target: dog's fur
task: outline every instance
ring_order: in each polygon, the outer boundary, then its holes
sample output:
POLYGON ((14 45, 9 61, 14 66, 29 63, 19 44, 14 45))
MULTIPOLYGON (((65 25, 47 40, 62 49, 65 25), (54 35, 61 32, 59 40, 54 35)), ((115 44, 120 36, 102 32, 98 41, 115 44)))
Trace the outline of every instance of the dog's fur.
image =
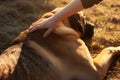
MULTIPOLYGON (((1 56, 0 57, 0 76, 1 80, 102 80, 104 77, 112 61, 112 57, 116 54, 120 54, 120 47, 109 47, 104 49, 96 58, 92 58, 88 49, 84 42, 81 38, 81 36, 82 36, 86 33, 83 27, 80 29, 71 26, 75 26, 70 23, 69 17, 58 23, 58 27, 49 36, 45 38, 43 38, 43 33, 47 30, 39 30, 29 34, 29 30, 35 25, 41 21, 51 16, 60 9, 58 8, 42 16, 39 20, 34 23, 26 30, 22 32, 21 33, 14 41, 14 45, 3 52, 1 56)), ((91 32, 89 39, 93 36, 93 31, 89 31, 91 32)), ((86 39, 84 35, 82 38, 86 39)))

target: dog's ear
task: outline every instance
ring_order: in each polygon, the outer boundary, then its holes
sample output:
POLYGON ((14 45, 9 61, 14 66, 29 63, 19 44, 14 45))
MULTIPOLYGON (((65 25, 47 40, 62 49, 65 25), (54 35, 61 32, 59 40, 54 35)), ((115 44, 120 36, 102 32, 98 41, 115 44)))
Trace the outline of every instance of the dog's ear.
POLYGON ((94 27, 95 25, 94 24, 89 22, 89 21, 86 20, 86 17, 83 12, 79 12, 81 13, 74 14, 68 18, 70 24, 73 29, 77 31, 81 34, 80 37, 80 38, 84 40, 87 39, 91 39, 93 37, 94 33, 94 27))
POLYGON ((81 39, 86 40, 88 40, 92 38, 94 34, 94 27, 95 25, 94 24, 87 21, 86 22, 84 25, 84 32, 81 37, 81 39))
POLYGON ((29 33, 30 35, 30 29, 34 27, 33 26, 37 24, 46 18, 43 18, 52 14, 49 14, 51 13, 43 15, 43 17, 42 17, 31 24, 30 27, 29 27, 25 30, 20 33, 13 41, 13 44, 17 44, 17 43, 25 41, 28 35, 29 33))
POLYGON ((77 31, 81 33, 82 35, 83 33, 83 28, 81 27, 83 27, 81 23, 80 22, 80 18, 79 14, 73 14, 72 16, 68 17, 69 22, 71 27, 72 28, 77 31))

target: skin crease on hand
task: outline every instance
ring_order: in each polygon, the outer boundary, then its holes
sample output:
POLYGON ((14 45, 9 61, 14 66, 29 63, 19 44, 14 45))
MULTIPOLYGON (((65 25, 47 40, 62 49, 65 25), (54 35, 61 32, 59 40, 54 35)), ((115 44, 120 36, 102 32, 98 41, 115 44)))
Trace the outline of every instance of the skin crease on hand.
POLYGON ((47 37, 57 26, 57 23, 67 17, 73 14, 78 12, 79 11, 83 10, 84 9, 82 4, 81 1, 82 0, 73 0, 68 4, 61 10, 56 13, 55 14, 55 15, 45 20, 44 20, 36 25, 34 26, 33 27, 30 31, 31 32, 41 29, 49 29, 44 33, 43 37, 47 37))

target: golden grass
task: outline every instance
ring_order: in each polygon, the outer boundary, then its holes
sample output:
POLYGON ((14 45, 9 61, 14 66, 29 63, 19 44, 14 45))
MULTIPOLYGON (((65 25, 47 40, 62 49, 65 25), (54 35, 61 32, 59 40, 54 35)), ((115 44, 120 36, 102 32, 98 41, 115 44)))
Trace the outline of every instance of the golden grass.
MULTIPOLYGON (((6 48, 9 46, 12 41, 12 39, 16 36, 23 30, 28 27, 31 23, 38 19, 41 15, 55 8, 56 7, 61 7, 67 4, 67 3, 72 0, 6 0, 2 2, 0 2, 0 28, 1 26, 0 33, 0 52, 1 52, 6 48)), ((95 54, 97 55, 103 48, 110 46, 119 46, 120 44, 120 0, 104 0, 103 2, 98 5, 95 5, 94 7, 84 10, 84 12, 86 15, 88 20, 92 22, 96 25, 95 30, 95 34, 92 40, 91 44, 89 44, 90 51, 95 54)), ((116 62, 117 64, 113 67, 111 68, 114 70, 108 72, 109 76, 104 80, 119 80, 120 78, 119 73, 120 75, 120 59, 116 62)))
POLYGON ((8 41, 5 41, 5 43, 11 43, 14 37, 16 36, 23 30, 31 25, 31 23, 38 19, 40 16, 46 12, 47 12, 53 9, 57 6, 62 6, 66 4, 66 3, 70 1, 71 0, 58 0, 60 1, 56 0, 7 0, 3 1, 0 1, 0 25, 1 27, 0 32, 2 36, 0 36, 1 43, 0 44, 1 45, 0 48, 1 51, 0 52, 4 49, 1 48, 5 47, 10 46, 3 43, 2 44, 2 40, 4 41, 2 37, 5 36, 4 38, 8 41), (12 33, 13 34, 8 34, 8 33, 12 33), (7 40, 8 39, 10 40, 7 40))
MULTIPOLYGON (((95 29, 95 33, 92 41, 90 45, 90 51, 95 54, 96 54, 95 56, 104 48, 110 46, 120 46, 120 15, 119 17, 120 13, 120 1, 118 0, 104 0, 103 2, 98 5, 96 5, 93 7, 89 9, 85 10, 84 11, 87 16, 87 19, 94 23, 96 25, 95 29)), ((113 67, 111 67, 111 68, 107 74, 106 78, 103 80, 119 80, 120 78, 120 58, 118 58, 116 62, 115 62, 113 67)))

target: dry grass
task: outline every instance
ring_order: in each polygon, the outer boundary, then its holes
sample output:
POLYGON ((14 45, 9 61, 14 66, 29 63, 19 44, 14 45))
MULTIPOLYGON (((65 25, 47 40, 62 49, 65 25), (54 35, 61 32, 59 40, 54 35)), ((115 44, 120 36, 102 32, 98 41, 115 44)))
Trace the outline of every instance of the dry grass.
POLYGON ((13 38, 18 35, 21 31, 28 27, 31 23, 38 19, 42 14, 53 9, 57 6, 63 6, 66 2, 55 0, 57 1, 53 0, 23 0, 25 1, 21 0, 0 0, 0 29, 1 27, 0 32, 0 42, 1 40, 0 45, 0 53, 12 43, 13 38), (55 3, 57 2, 57 4, 56 5, 52 5, 55 4, 55 3))
MULTIPOLYGON (((93 7, 84 11, 87 16, 87 19, 94 23, 95 24, 96 24, 95 30, 95 34, 91 43, 90 48, 91 52, 92 52, 97 55, 103 48, 110 46, 120 46, 120 15, 119 17, 120 13, 120 1, 118 0, 105 0, 98 5, 96 5, 93 7)), ((110 69, 106 76, 105 80, 120 80, 120 56, 110 69)))
MULTIPOLYGON (((16 36, 23 30, 28 27, 31 23, 38 19, 42 14, 55 8, 56 7, 64 6, 66 4, 71 0, 0 0, 0 39, 0 53, 6 48, 9 46, 12 41, 12 39, 16 36)), ((120 1, 118 0, 104 0, 103 2, 98 5, 95 5, 95 6, 84 11, 86 15, 88 20, 92 22, 96 25, 95 30, 95 34, 92 40, 91 44, 89 44, 90 51, 95 54, 97 55, 103 48, 110 46, 119 46, 120 44, 120 5, 120 1)), ((120 78, 120 58, 118 58, 113 67, 109 70, 108 75, 107 75, 105 80, 119 80, 120 78)))
POLYGON ((0 30, 0 34, 3 36, 0 36, 0 45, 3 45, 1 46, 0 47, 0 53, 11 44, 7 44, 10 43, 12 43, 13 38, 19 34, 19 33, 30 25, 31 25, 31 23, 38 19, 42 14, 53 9, 57 6, 62 6, 66 4, 67 4, 68 1, 71 1, 69 0, 65 0, 67 1, 62 0, 58 1, 59 0, 0 0, 0 25, 1 29, 0 30), (8 41, 3 42, 2 44, 2 40, 5 41, 2 39, 5 39, 8 41), (10 40, 8 40, 6 39, 9 39, 10 40))

